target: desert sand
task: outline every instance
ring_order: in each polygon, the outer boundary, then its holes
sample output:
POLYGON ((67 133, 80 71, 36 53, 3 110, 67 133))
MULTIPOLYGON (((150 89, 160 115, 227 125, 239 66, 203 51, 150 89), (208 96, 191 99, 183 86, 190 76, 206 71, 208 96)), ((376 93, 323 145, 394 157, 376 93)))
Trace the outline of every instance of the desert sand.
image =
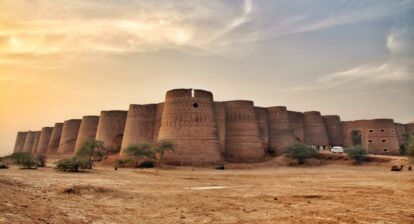
POLYGON ((140 169, 124 168, 116 170, 110 167, 97 166, 93 171, 81 173, 63 173, 50 168, 40 168, 36 170, 23 170, 14 165, 9 170, 0 170, 0 223, 400 223, 414 223, 414 172, 390 172, 388 166, 374 166, 370 165, 354 166, 346 164, 330 164, 332 165, 294 167, 273 165, 242 169, 236 165, 226 170, 216 170, 209 168, 177 167, 169 167, 161 169, 140 169))

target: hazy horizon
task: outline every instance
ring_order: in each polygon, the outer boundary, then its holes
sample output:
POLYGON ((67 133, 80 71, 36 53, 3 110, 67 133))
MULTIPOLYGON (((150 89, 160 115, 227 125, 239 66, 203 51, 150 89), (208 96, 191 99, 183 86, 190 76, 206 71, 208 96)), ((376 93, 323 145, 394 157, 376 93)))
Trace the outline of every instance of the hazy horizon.
POLYGON ((71 1, 5 0, 0 3, 0 97, 2 104, 0 111, 0 155, 12 152, 17 131, 37 130, 70 119, 81 118, 85 115, 99 115, 101 110, 127 110, 130 104, 162 103, 166 90, 178 88, 191 88, 212 91, 215 101, 240 100, 253 100, 257 106, 286 106, 289 110, 300 111, 318 110, 323 114, 337 114, 344 120, 391 118, 404 124, 414 120, 414 0, 355 1, 351 0, 337 1, 320 0, 312 1, 250 1, 153 1, 77 0, 71 1))

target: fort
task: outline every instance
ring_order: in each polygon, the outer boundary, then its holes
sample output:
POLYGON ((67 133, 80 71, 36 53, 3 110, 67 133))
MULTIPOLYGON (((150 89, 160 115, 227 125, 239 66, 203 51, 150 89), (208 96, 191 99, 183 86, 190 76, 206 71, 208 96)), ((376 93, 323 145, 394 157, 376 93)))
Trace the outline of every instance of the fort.
POLYGON ((165 154, 165 163, 176 165, 202 165, 217 164, 224 161, 231 162, 251 163, 263 161, 269 156, 284 154, 289 145, 295 142, 301 142, 316 146, 338 146, 349 147, 353 145, 355 135, 360 139, 360 143, 370 154, 399 155, 399 149, 404 143, 407 135, 414 132, 414 123, 403 124, 395 123, 393 119, 382 119, 347 121, 342 121, 339 115, 323 115, 318 111, 299 112, 288 110, 285 106, 262 107, 255 106, 252 101, 240 100, 219 102, 215 101, 211 92, 203 90, 183 89, 176 89, 166 92, 165 101, 157 104, 131 104, 128 111, 102 111, 100 116, 85 116, 81 119, 68 120, 63 123, 57 123, 52 127, 43 127, 41 131, 32 131, 18 132, 15 143, 14 152, 28 152, 51 155, 55 154, 68 155, 74 154, 84 142, 90 139, 96 139, 104 142, 106 154, 115 154, 126 155, 125 148, 130 144, 142 142, 153 143, 162 140, 169 140, 175 143, 176 151, 165 154))

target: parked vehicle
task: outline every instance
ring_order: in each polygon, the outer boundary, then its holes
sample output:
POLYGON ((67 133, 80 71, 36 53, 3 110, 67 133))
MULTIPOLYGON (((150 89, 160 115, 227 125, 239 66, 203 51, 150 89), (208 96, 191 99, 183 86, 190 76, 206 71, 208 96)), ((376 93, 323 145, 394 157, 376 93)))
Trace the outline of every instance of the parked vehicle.
POLYGON ((336 153, 343 153, 344 151, 343 147, 339 146, 335 146, 331 148, 331 152, 336 153))

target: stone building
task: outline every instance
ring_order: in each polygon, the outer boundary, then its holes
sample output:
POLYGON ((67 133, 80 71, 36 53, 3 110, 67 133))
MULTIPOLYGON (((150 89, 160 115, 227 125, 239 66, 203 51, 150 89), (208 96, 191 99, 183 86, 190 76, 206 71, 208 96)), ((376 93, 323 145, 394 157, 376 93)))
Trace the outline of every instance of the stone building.
POLYGON ((84 116, 82 119, 79 129, 75 147, 75 154, 79 149, 86 141, 90 140, 94 140, 96 137, 97 129, 99 120, 99 116, 84 116))
POLYGON ((342 122, 342 126, 344 146, 348 147, 353 145, 353 138, 352 140, 353 131, 358 133, 360 137, 361 141, 361 145, 371 154, 394 155, 398 155, 400 146, 397 132, 395 124, 392 119, 375 119, 373 120, 362 120, 342 122))
POLYGON ((119 153, 123 156, 128 156, 124 149, 130 144, 143 142, 154 143, 163 140, 173 141, 176 145, 176 151, 166 153, 165 162, 177 165, 210 165, 219 163, 223 161, 251 163, 263 161, 269 156, 283 154, 288 146, 296 142, 301 142, 317 146, 340 146, 349 147, 353 145, 353 135, 357 135, 362 145, 370 154, 398 155, 400 147, 409 133, 414 133, 414 123, 403 124, 395 122, 391 119, 383 119, 348 121, 342 121, 338 115, 322 115, 317 111, 300 112, 290 111, 285 107, 281 106, 273 107, 256 107, 252 101, 241 100, 218 102, 214 101, 212 92, 203 90, 181 89, 176 89, 166 92, 165 101, 157 104, 131 104, 128 111, 102 111, 100 116, 86 116, 81 120, 69 120, 64 123, 56 123, 53 128, 43 128, 37 139, 36 132, 18 132, 15 143, 14 152, 33 152, 51 155, 56 154, 72 155, 86 141, 90 139, 96 139, 104 142, 107 154, 119 153))
POLYGON ((96 136, 97 140, 103 141, 105 150, 108 153, 113 153, 120 152, 122 143, 127 115, 127 111, 119 110, 113 110, 109 111, 101 111, 98 124, 96 136))
POLYGON ((48 145, 47 150, 47 154, 50 155, 56 154, 58 150, 64 124, 62 123, 56 123, 53 128, 50 139, 48 145))
POLYGON ((21 152, 23 151, 25 142, 28 134, 28 132, 18 132, 17 135, 15 143, 15 146, 13 152, 21 152))
POLYGON ((202 90, 182 89, 175 89, 167 92, 165 99, 160 128, 157 140, 170 140, 176 143, 176 150, 172 153, 168 153, 165 158, 167 163, 179 165, 201 165, 218 163, 222 160, 217 126, 215 116, 215 107, 212 93, 202 90))
POLYGON ((79 130, 81 122, 81 119, 72 119, 64 122, 64 123, 58 149, 57 153, 60 154, 73 154, 75 150, 76 143, 79 130))
POLYGON ((37 154, 46 154, 47 152, 49 142, 52 134, 53 128, 54 127, 43 127, 41 131, 41 133, 37 149, 37 154))

